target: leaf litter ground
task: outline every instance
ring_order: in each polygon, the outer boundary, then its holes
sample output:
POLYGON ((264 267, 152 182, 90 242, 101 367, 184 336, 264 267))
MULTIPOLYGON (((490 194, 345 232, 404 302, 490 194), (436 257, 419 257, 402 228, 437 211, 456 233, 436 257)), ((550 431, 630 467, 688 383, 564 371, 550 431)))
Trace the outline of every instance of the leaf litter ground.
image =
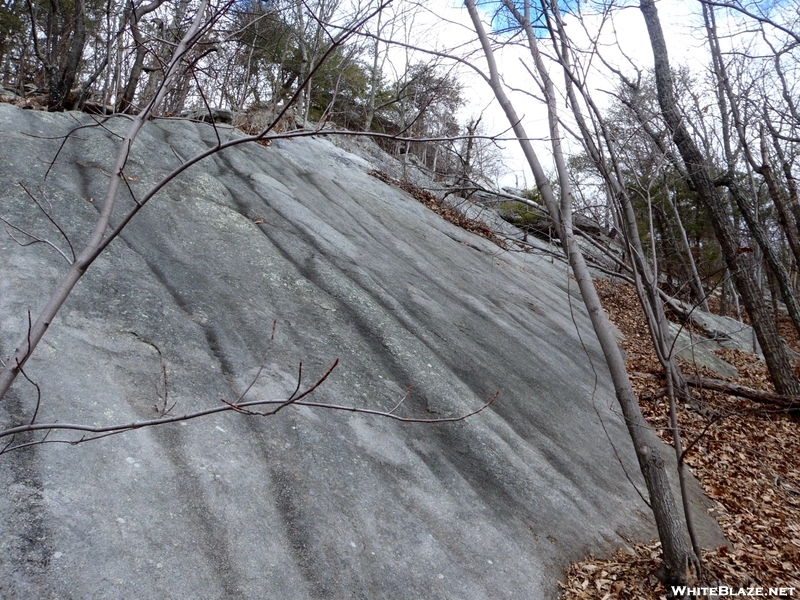
MULTIPOLYGON (((685 448, 693 440, 698 440, 685 460, 715 505, 711 512, 721 525, 730 544, 714 549, 704 549, 704 576, 695 585, 763 588, 765 596, 769 587, 795 588, 794 595, 800 596, 800 451, 800 423, 797 418, 780 411, 770 411, 749 401, 709 390, 694 390, 695 404, 679 403, 679 420, 685 448)), ((667 592, 655 576, 661 551, 658 541, 645 544, 632 544, 604 559, 592 557, 571 566, 564 576, 562 600, 659 600, 667 598, 667 592)), ((640 305, 633 286, 604 280, 595 280, 605 308, 626 338, 620 342, 628 357, 627 365, 645 417, 667 444, 673 443, 668 428, 668 403, 661 390, 665 386, 662 370, 654 353, 640 305)), ((749 353, 725 349, 719 355, 738 369, 740 378, 727 380, 749 387, 774 392, 764 364, 749 353)), ((800 340, 790 323, 781 323, 781 330, 796 351, 800 351, 800 340)), ((686 373, 721 379, 715 372, 683 362, 682 367, 686 373)))

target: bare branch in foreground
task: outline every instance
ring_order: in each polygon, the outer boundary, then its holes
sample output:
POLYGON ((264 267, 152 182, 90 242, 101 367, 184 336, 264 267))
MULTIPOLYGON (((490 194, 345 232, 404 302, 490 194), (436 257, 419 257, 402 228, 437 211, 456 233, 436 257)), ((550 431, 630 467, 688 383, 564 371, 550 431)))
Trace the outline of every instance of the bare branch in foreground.
POLYGON ((6 230, 7 235, 18 244, 23 247, 29 246, 38 243, 43 243, 50 247, 63 257, 68 264, 72 265, 76 257, 74 249, 66 233, 35 197, 31 191, 20 181, 19 184, 39 209, 62 236, 69 247, 72 256, 71 260, 56 244, 45 238, 40 237, 15 225, 1 216, 0 221, 1 221, 19 233, 31 239, 31 241, 25 242, 17 239, 10 231, 6 230))
MULTIPOLYGON (((26 341, 16 348, 11 358, 0 370, 0 397, 1 401, 79 280, 110 243, 117 238, 133 217, 146 205, 149 200, 178 175, 194 164, 229 147, 248 142, 269 139, 269 133, 298 98, 321 63, 374 15, 375 10, 357 22, 331 46, 270 125, 259 134, 220 143, 220 137, 216 145, 186 161, 166 175, 140 199, 133 198, 135 205, 114 227, 111 223, 121 186, 128 185, 124 169, 128 162, 132 147, 146 121, 150 119, 167 94, 173 81, 177 77, 181 62, 207 31, 211 24, 220 18, 232 4, 232 0, 206 18, 209 0, 202 0, 188 29, 176 47, 156 94, 136 116, 131 118, 131 123, 120 145, 97 221, 83 249, 74 260, 35 321, 26 341)), ((70 132, 61 143, 59 153, 65 144, 70 132)), ((392 0, 387 0, 377 10, 381 9, 392 0)), ((104 126, 96 121, 93 126, 104 126)))
MULTIPOLYGON (((65 430, 86 432, 100 435, 88 437, 84 436, 77 440, 48 440, 48 443, 67 443, 73 445, 111 435, 143 428, 190 420, 214 414, 232 411, 255 416, 272 416, 276 411, 258 413, 246 409, 253 406, 277 405, 281 407, 290 404, 297 406, 335 410, 383 417, 406 423, 438 424, 462 421, 478 414, 493 404, 499 396, 499 390, 485 403, 470 413, 453 417, 429 418, 405 417, 385 411, 321 402, 294 400, 290 402, 283 400, 257 400, 236 405, 221 399, 226 405, 179 416, 132 422, 128 424, 105 426, 91 426, 82 424, 60 423, 43 423, 20 426, 0 432, 0 438, 33 431, 46 431, 65 430)), ((22 446, 15 446, 2 450, 0 453, 16 449, 22 446)), ((24 444, 29 445, 45 443, 45 440, 24 444)))
MULTIPOLYGON (((55 289, 29 331, 25 342, 16 348, 12 356, 0 372, 0 401, 4 397, 27 360, 47 330, 74 287, 108 243, 118 235, 119 231, 107 236, 121 183, 124 179, 124 169, 129 157, 132 145, 146 121, 168 92, 170 83, 176 76, 180 61, 196 42, 197 36, 203 22, 208 0, 202 0, 190 26, 174 53, 164 79, 154 98, 150 101, 143 111, 132 120, 116 157, 112 174, 98 218, 84 248, 72 262, 69 269, 55 289)), ((131 215, 141 208, 139 204, 131 215)))
POLYGON ((235 404, 220 398, 223 405, 177 416, 168 416, 174 405, 159 418, 115 425, 101 426, 67 423, 30 423, 0 431, 0 438, 10 437, 11 441, 0 450, 0 454, 34 445, 49 443, 62 443, 74 445, 138 429, 187 421, 215 414, 232 411, 249 416, 272 416, 291 405, 359 413, 387 418, 406 423, 436 424, 458 422, 478 414, 495 402, 499 395, 499 390, 484 404, 472 412, 454 417, 431 418, 402 417, 393 413, 406 400, 410 391, 410 386, 403 398, 389 411, 385 411, 306 400, 326 381, 340 363, 337 358, 331 366, 317 381, 304 391, 299 392, 302 381, 302 362, 298 370, 298 381, 295 389, 288 399, 257 400, 241 402, 241 398, 250 391, 263 370, 266 360, 266 356, 255 377, 235 404), (16 435, 35 431, 46 431, 44 439, 12 445, 16 435), (47 439, 50 434, 58 430, 85 432, 80 438, 71 440, 63 439, 47 439), (252 407, 273 406, 271 410, 255 411, 252 407))

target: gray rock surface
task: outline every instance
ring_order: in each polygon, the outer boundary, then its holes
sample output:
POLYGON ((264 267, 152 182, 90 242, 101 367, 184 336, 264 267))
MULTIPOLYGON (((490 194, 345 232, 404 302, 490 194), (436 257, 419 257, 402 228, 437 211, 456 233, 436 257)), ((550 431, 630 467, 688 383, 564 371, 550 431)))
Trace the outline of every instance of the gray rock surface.
POLYGON ((675 354, 687 362, 700 366, 705 366, 716 372, 719 376, 737 378, 739 374, 738 370, 732 365, 718 356, 714 351, 725 347, 715 340, 710 339, 687 330, 679 325, 671 322, 669 326, 673 340, 677 337, 674 348, 675 354))
MULTIPOLYGON (((537 599, 556 598, 558 577, 570 561, 656 535, 646 507, 624 473, 644 489, 590 323, 563 263, 539 256, 509 253, 440 219, 408 195, 366 174, 373 165, 323 140, 311 138, 235 147, 190 169, 147 206, 89 270, 57 317, 26 369, 43 393, 37 422, 111 424, 153 418, 163 403, 166 367, 167 402, 177 415, 236 399, 252 380, 268 347, 273 318, 279 321, 271 356, 247 398, 286 398, 294 389, 299 361, 308 384, 339 358, 340 365, 314 396, 317 401, 391 411, 411 383, 414 389, 397 412, 427 418, 466 414, 500 391, 493 407, 466 421, 444 425, 405 424, 360 414, 291 407, 268 419, 229 413, 80 444, 42 444, 0 456, 0 597, 11 598, 537 599)), ((0 104, 0 215, 16 225, 67 247, 17 183, 26 183, 77 246, 97 216, 118 139, 127 122, 122 118, 75 131, 58 154, 61 138, 90 116, 26 111, 0 104)), ((66 266, 62 258, 44 244, 22 247, 4 234, 0 239, 0 356, 8 356, 25 331, 28 311, 38 312, 66 266)), ((126 171, 131 191, 138 196, 172 168, 215 143, 214 129, 208 125, 168 119, 146 124, 126 171)), ((20 379, 0 406, 0 420, 5 427, 29 420, 36 401, 35 388, 20 379)), ((700 522, 715 536, 714 524, 700 514, 700 522)), ((47 441, 76 438, 56 431, 47 441)))
MULTIPOLYGON (((691 310, 690 317, 692 322, 702 329, 711 339, 719 343, 723 348, 737 349, 757 356, 763 360, 763 354, 757 341, 752 327, 735 319, 717 315, 698 310, 691 310)), ((800 354, 787 347, 790 357, 795 360, 800 360, 800 354)), ((687 310, 692 308, 687 305, 687 310)))
POLYGON ((200 109, 186 110, 181 113, 181 117, 199 121, 229 124, 232 123, 233 117, 233 112, 227 109, 213 108, 204 108, 200 109))
POLYGON ((21 97, 17 93, 10 89, 0 86, 0 101, 5 102, 12 102, 19 99, 21 97))
POLYGON ((693 310, 690 315, 691 320, 707 334, 709 338, 719 343, 722 347, 741 350, 749 353, 762 355, 754 334, 752 327, 733 318, 721 316, 699 310, 693 310))

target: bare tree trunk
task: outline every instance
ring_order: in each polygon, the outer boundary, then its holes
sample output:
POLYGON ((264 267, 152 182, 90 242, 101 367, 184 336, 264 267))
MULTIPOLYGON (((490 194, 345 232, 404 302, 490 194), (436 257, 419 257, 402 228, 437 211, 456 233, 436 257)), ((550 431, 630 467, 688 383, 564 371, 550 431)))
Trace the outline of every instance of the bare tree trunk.
MULTIPOLYGON (((757 243, 778 285, 783 299, 796 330, 800 333, 800 305, 794 294, 788 273, 770 242, 768 234, 759 220, 757 201, 758 194, 752 175, 753 170, 760 171, 767 181, 770 171, 757 162, 750 148, 744 129, 741 114, 730 81, 717 36, 714 8, 704 4, 703 13, 712 56, 713 68, 718 81, 718 100, 722 117, 722 134, 727 163, 727 179, 726 184, 750 231, 757 243), (730 113, 746 162, 751 179, 752 197, 757 206, 751 207, 744 193, 734 177, 735 167, 735 157, 731 148, 730 133, 727 118, 728 111, 730 113)), ((766 181, 770 193, 778 191, 766 181)))
POLYGON ((82 60, 86 39, 86 27, 85 0, 75 0, 73 14, 71 14, 68 6, 57 0, 50 0, 46 18, 45 30, 46 46, 46 54, 41 53, 37 42, 38 36, 33 4, 29 2, 31 33, 36 54, 46 72, 48 89, 48 111, 61 111, 71 107, 69 94, 76 82, 82 60), (69 39, 69 48, 64 47, 69 39))
POLYGON ((735 287, 731 278, 727 278, 726 283, 734 301, 734 305, 736 313, 736 319, 740 322, 742 322, 742 315, 741 306, 738 293, 735 287))
POLYGON ((373 46, 373 62, 371 67, 370 80, 370 89, 367 101, 364 130, 371 131, 372 123, 375 112, 375 104, 378 86, 380 81, 381 75, 379 46, 380 42, 378 38, 381 33, 381 20, 383 13, 382 11, 378 13, 376 27, 377 34, 373 46))
POLYGON ((786 197, 785 190, 778 185, 771 164, 766 137, 763 124, 760 129, 760 135, 761 165, 756 167, 756 171, 762 176, 766 185, 770 196, 775 206, 779 221, 787 240, 796 264, 800 264, 800 233, 797 222, 793 218, 790 207, 791 199, 786 197))
MULTIPOLYGON (((690 267, 690 278, 691 286, 696 303, 705 310, 709 311, 706 296, 691 249, 677 206, 672 198, 669 190, 665 184, 666 197, 675 215, 679 233, 684 243, 687 261, 690 267)), ((689 178, 679 159, 669 147, 665 145, 658 133, 654 130, 648 118, 643 114, 641 109, 636 103, 627 101, 621 97, 623 104, 629 108, 640 126, 661 153, 682 177, 689 178)), ((638 82, 633 82, 620 75, 623 84, 627 86, 631 91, 638 93, 640 89, 638 82)))
POLYGON ((72 108, 70 93, 76 82, 86 41, 86 29, 85 0, 78 0, 75 5, 75 16, 73 26, 73 35, 64 65, 61 70, 59 79, 56 85, 56 94, 55 98, 51 87, 48 110, 62 110, 72 108))
POLYGON ((666 191, 666 200, 673 212, 677 225, 677 227, 687 259, 691 275, 691 286, 695 300, 704 311, 710 312, 702 281, 698 272, 696 262, 692 253, 687 234, 678 210, 677 206, 673 200, 668 189, 666 191))
POLYGON ((727 316, 728 308, 728 293, 727 272, 723 273, 723 278, 720 293, 720 301, 719 316, 727 316))
POLYGON ((482 115, 476 119, 470 120, 466 127, 467 138, 465 151, 463 156, 461 159, 461 175, 463 179, 464 185, 468 185, 472 175, 473 149, 474 151, 475 141, 474 136, 475 136, 482 118, 482 115))
POLYGON ((782 170, 784 174, 789 195, 788 201, 790 210, 794 217, 794 226, 800 231, 800 199, 798 196, 798 186, 795 178, 792 172, 792 164, 787 159, 779 141, 778 136, 771 123, 767 121, 767 126, 770 130, 773 140, 775 150, 777 156, 780 161, 782 170))
MULTIPOLYGON (((650 497, 652 508, 663 549, 665 578, 668 585, 685 585, 687 580, 687 567, 691 551, 687 546, 679 513, 669 483, 664 462, 659 451, 660 441, 644 419, 626 371, 624 360, 614 337, 608 316, 603 309, 584 258, 573 232, 571 214, 571 186, 567 177, 560 141, 553 86, 546 72, 540 74, 544 82, 554 154, 558 165, 561 184, 561 201, 560 206, 516 113, 501 84, 493 53, 474 0, 464 0, 480 40, 489 68, 488 80, 516 135, 536 180, 537 187, 553 218, 556 229, 564 247, 610 371, 617 398, 625 420, 650 497)), ((534 46, 531 52, 539 52, 534 46)))
POLYGON ((729 182, 729 190, 746 222, 751 233, 755 239, 768 266, 775 279, 788 312, 796 330, 800 333, 800 304, 795 296, 788 272, 778 256, 774 247, 770 243, 768 234, 764 227, 757 219, 757 212, 750 207, 742 191, 735 182, 729 182))
MULTIPOLYGON (((122 113, 127 113, 132 111, 134 97, 144 66, 144 61, 147 51, 139 26, 139 21, 137 15, 137 10, 130 13, 131 24, 131 31, 136 47, 136 52, 133 65, 130 72, 121 97, 117 100, 116 111, 122 113)), ((125 23, 124 17, 122 22, 125 23)))
MULTIPOLYGON (((685 394, 688 390, 672 351, 672 342, 667 319, 661 300, 655 261, 652 266, 646 261, 638 229, 638 225, 632 202, 624 185, 616 150, 610 142, 612 138, 602 114, 573 71, 568 37, 556 3, 552 15, 546 14, 553 39, 560 39, 561 43, 554 42, 554 49, 565 76, 568 101, 580 130, 583 143, 611 192, 610 197, 615 203, 616 211, 620 213, 619 221, 624 232, 628 245, 626 250, 632 264, 637 293, 646 318, 656 354, 675 388, 685 394), (576 87, 580 90, 583 100, 592 112, 592 117, 599 134, 605 140, 610 157, 608 161, 600 146, 596 143, 583 115, 575 91, 576 87)), ((528 17, 524 19, 529 46, 533 47, 537 41, 528 17)), ((532 53, 541 77, 545 77, 546 70, 540 54, 532 53)), ((519 20, 520 16, 509 0, 505 0, 506 4, 519 20)))
POLYGON ((144 68, 144 61, 148 51, 140 28, 140 24, 145 15, 154 11, 163 4, 166 0, 154 0, 148 4, 140 6, 134 10, 129 10, 127 17, 123 16, 122 23, 123 28, 128 19, 130 22, 131 30, 136 46, 136 52, 135 59, 121 98, 118 99, 116 108, 117 112, 131 112, 136 90, 144 68))

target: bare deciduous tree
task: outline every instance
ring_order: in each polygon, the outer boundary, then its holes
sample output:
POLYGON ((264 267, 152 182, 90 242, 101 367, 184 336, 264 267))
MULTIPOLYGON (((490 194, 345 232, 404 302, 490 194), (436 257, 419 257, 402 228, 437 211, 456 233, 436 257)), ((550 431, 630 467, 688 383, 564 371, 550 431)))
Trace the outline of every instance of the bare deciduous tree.
POLYGON ((794 396, 800 395, 800 383, 795 377, 788 355, 788 349, 766 307, 759 287, 753 276, 754 271, 751 253, 739 251, 738 235, 733 226, 730 208, 721 196, 709 167, 709 162, 694 140, 688 129, 686 115, 681 114, 675 98, 672 73, 669 61, 667 47, 656 8, 653 0, 641 0, 640 8, 645 20, 654 56, 654 68, 659 102, 664 119, 670 130, 692 184, 709 212, 723 256, 752 322, 774 384, 779 393, 794 396))
POLYGON ((512 104, 506 94, 501 82, 492 47, 474 0, 466 0, 466 5, 486 58, 490 75, 486 78, 516 134, 536 181, 537 187, 549 211, 577 282, 611 374, 618 402, 630 435, 649 494, 650 502, 662 544, 664 581, 666 585, 684 585, 687 580, 687 571, 693 553, 687 544, 682 523, 669 482, 666 467, 659 450, 660 441, 644 419, 627 373, 624 359, 616 342, 609 319, 602 306, 584 257, 573 230, 572 221, 572 191, 563 150, 555 88, 543 59, 531 26, 529 1, 525 0, 522 13, 517 13, 527 36, 527 40, 541 84, 548 113, 551 145, 559 179, 560 202, 557 198, 512 104))

